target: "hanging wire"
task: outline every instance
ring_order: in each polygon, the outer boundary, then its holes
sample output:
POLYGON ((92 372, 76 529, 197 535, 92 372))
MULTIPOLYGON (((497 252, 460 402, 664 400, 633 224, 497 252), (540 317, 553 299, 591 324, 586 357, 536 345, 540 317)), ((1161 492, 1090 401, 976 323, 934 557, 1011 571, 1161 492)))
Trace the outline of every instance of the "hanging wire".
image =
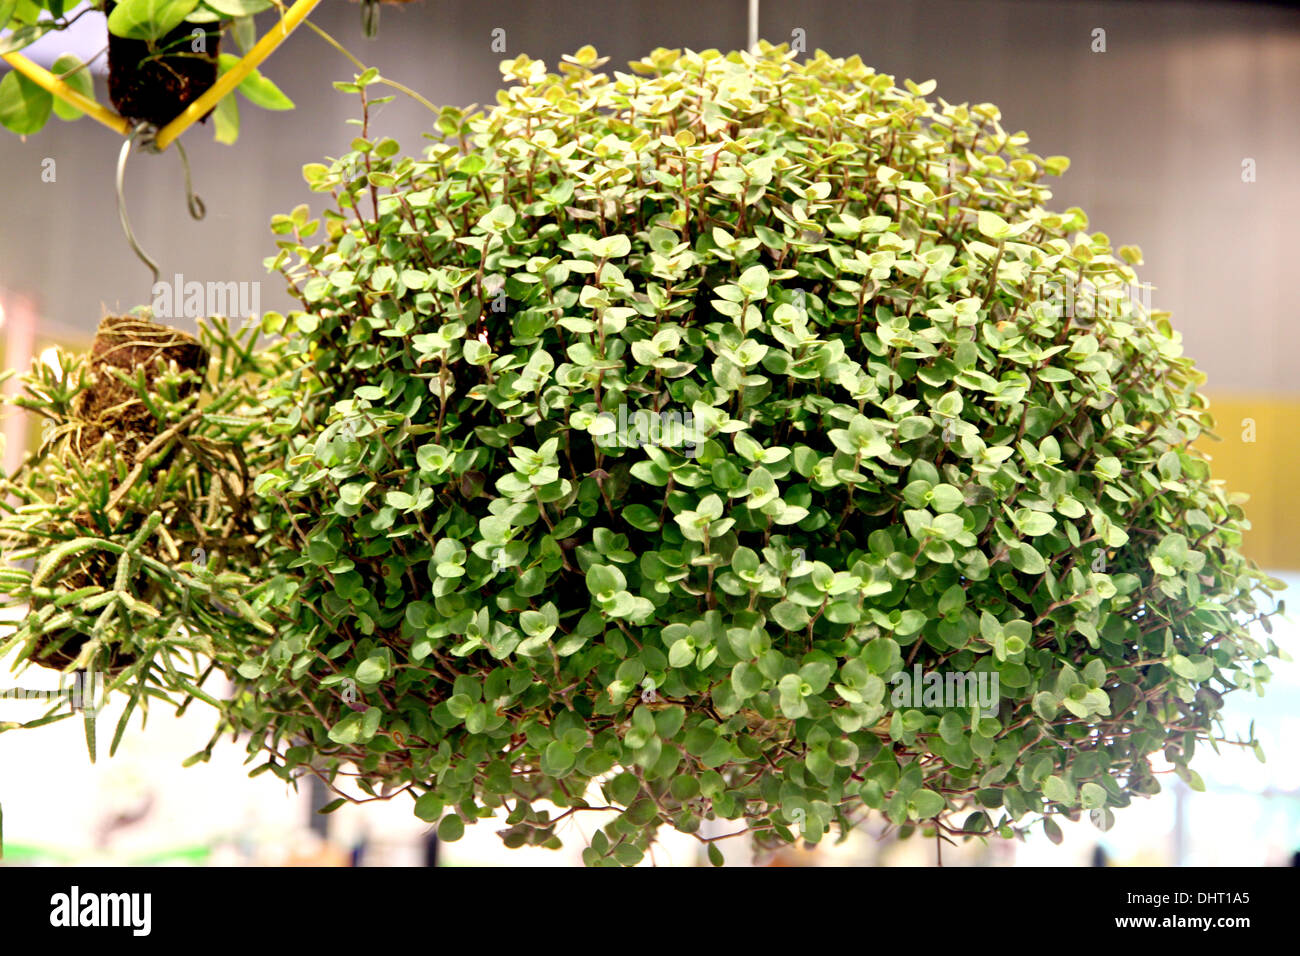
POLYGON ((380 14, 379 0, 363 0, 362 14, 363 34, 366 38, 372 39, 376 37, 378 33, 380 14))
POLYGON ((154 285, 159 281, 160 273, 158 265, 140 246, 131 228, 127 213, 124 192, 124 179, 127 160, 138 137, 151 135, 151 124, 139 123, 128 135, 120 151, 116 169, 116 195, 120 221, 129 244, 137 256, 152 272, 154 285))
POLYGON ((181 142, 177 139, 175 146, 181 159, 185 178, 187 204, 191 217, 196 220, 202 220, 206 214, 206 207, 202 200, 193 190, 191 169, 187 154, 181 142))
MULTIPOLYGON (((135 126, 129 134, 120 151, 116 171, 116 196, 120 221, 128 242, 135 254, 152 271, 154 284, 159 281, 160 270, 155 260, 146 253, 139 244, 132 230, 127 213, 124 190, 124 182, 126 163, 133 147, 152 153, 160 152, 156 142, 157 128, 147 123, 142 122, 135 126)), ((202 220, 206 214, 205 204, 193 189, 192 172, 187 153, 180 142, 176 141, 175 146, 181 160, 185 180, 186 200, 189 213, 194 220, 202 220)))

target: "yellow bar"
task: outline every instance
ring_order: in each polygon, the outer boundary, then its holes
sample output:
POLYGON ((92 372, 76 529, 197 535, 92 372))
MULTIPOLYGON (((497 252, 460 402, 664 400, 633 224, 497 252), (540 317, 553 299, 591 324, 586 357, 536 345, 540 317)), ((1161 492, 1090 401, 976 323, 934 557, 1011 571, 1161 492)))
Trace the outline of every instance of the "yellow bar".
POLYGON ((15 69, 49 92, 92 117, 99 122, 123 135, 129 134, 130 126, 127 120, 82 94, 42 67, 18 53, 3 54, 3 59, 15 69))
POLYGON ((186 108, 183 112, 161 129, 155 139, 157 150, 164 150, 194 123, 214 108, 221 99, 235 88, 264 60, 270 55, 307 16, 320 0, 298 0, 273 27, 261 37, 251 50, 234 66, 219 78, 216 83, 186 108))
POLYGON ((1245 492, 1251 496, 1243 508, 1253 527, 1244 535, 1244 553, 1265 569, 1279 571, 1300 571, 1300 509, 1295 508, 1295 475, 1300 472, 1300 443, 1296 443, 1294 423, 1300 419, 1300 397, 1292 395, 1210 392, 1210 412, 1216 422, 1215 432, 1222 440, 1198 439, 1195 447, 1211 458, 1211 477, 1224 481, 1228 492, 1245 492))

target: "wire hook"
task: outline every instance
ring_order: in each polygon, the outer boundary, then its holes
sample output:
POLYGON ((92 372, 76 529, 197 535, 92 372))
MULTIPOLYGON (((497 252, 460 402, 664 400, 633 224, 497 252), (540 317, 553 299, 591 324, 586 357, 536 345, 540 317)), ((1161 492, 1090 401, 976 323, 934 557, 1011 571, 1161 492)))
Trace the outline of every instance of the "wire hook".
POLYGON ((181 142, 177 140, 174 145, 181 159, 184 172, 187 204, 191 217, 196 220, 202 220, 206 214, 206 207, 202 200, 194 191, 192 183, 191 169, 187 154, 181 142))
POLYGON ((116 170, 116 196, 120 221, 128 242, 135 254, 152 272, 155 286, 159 280, 160 271, 156 262, 141 248, 131 228, 126 208, 124 192, 124 179, 126 163, 137 138, 143 134, 150 137, 150 123, 140 123, 131 130, 120 150, 116 170))
MULTIPOLYGON (((160 152, 156 144, 157 129, 149 123, 141 122, 132 129, 120 150, 116 171, 116 193, 119 216, 127 241, 137 256, 151 270, 155 285, 160 279, 160 270, 155 260, 146 253, 139 244, 132 230, 127 213, 124 190, 125 166, 134 145, 145 151, 155 153, 160 152)), ((178 140, 175 145, 181 159, 185 180, 186 200, 189 213, 194 220, 202 220, 206 214, 205 202, 194 192, 191 168, 186 151, 178 140)))

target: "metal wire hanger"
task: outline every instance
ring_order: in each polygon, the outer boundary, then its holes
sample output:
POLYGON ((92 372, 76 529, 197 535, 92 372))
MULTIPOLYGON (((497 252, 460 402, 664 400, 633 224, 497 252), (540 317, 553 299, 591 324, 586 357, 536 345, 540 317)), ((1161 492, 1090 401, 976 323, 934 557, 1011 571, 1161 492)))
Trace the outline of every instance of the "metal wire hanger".
MULTIPOLYGON (((120 151, 116 168, 116 195, 119 218, 129 245, 141 261, 151 270, 155 285, 160 279, 160 270, 156 261, 143 250, 133 233, 127 213, 124 190, 124 179, 127 160, 134 145, 146 152, 156 153, 160 151, 155 142, 158 131, 152 124, 141 122, 134 127, 128 135, 120 151)), ((193 189, 191 168, 186 151, 180 141, 176 140, 174 144, 181 160, 184 173, 188 212, 194 220, 202 220, 206 214, 205 204, 193 189)))

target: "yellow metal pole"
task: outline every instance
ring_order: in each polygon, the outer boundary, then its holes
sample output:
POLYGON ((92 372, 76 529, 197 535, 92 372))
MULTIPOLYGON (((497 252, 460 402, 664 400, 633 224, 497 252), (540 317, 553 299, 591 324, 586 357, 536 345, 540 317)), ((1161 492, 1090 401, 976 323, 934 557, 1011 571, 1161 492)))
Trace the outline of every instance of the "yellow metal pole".
POLYGON ((164 150, 195 122, 214 108, 221 99, 235 88, 264 60, 269 56, 308 15, 321 0, 297 0, 278 22, 268 31, 240 61, 218 79, 216 83, 159 131, 154 141, 158 150, 164 150))
POLYGON ((4 54, 2 58, 18 71, 49 92, 89 115, 99 122, 123 135, 129 133, 131 127, 127 120, 82 94, 50 72, 19 53, 4 54))

